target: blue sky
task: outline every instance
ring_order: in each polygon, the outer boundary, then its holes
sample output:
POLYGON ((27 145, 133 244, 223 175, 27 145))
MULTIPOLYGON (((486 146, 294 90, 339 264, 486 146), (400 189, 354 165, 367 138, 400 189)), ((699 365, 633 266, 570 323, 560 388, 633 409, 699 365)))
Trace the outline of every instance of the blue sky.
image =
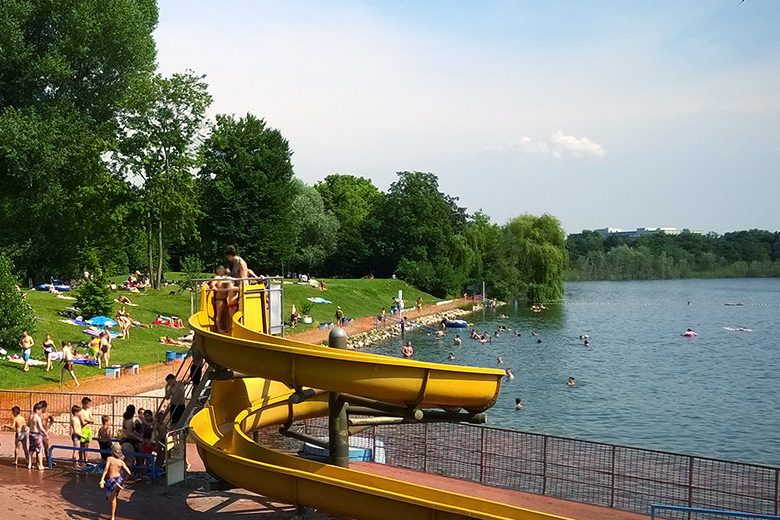
POLYGON ((213 113, 257 114, 282 131, 291 143, 296 174, 310 184, 334 172, 367 176, 384 190, 402 169, 436 172, 443 190, 457 197, 471 212, 481 208, 500 223, 518 214, 549 212, 559 217, 568 232, 601 227, 669 226, 719 232, 757 227, 780 231, 780 0, 672 2, 651 1, 580 2, 499 1, 287 2, 162 0, 157 36, 159 69, 166 74, 187 69, 206 74, 214 100, 213 113))

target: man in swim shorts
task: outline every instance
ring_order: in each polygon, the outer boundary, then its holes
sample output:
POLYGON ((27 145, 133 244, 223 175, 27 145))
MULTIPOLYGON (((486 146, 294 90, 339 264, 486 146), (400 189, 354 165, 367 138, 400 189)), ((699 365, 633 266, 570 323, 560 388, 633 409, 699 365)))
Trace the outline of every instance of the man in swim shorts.
POLYGON ((32 348, 35 343, 33 339, 25 329, 19 341, 19 345, 22 350, 22 357, 24 362, 23 371, 29 371, 29 362, 32 348))
POLYGON ((75 356, 71 342, 68 341, 63 343, 62 356, 62 367, 60 381, 61 386, 62 384, 63 374, 62 372, 67 371, 76 384, 77 389, 80 385, 74 371, 74 362, 75 356))

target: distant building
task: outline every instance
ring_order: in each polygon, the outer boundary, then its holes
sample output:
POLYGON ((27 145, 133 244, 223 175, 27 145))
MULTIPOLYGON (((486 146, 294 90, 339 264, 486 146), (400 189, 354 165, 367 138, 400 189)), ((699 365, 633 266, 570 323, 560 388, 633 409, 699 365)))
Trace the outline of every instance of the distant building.
POLYGON ((608 227, 594 230, 606 239, 612 237, 627 239, 637 239, 642 237, 660 234, 673 235, 678 235, 683 232, 688 232, 694 234, 702 234, 702 230, 691 230, 686 228, 681 231, 673 227, 659 227, 649 228, 643 227, 632 230, 625 230, 618 228, 608 227))

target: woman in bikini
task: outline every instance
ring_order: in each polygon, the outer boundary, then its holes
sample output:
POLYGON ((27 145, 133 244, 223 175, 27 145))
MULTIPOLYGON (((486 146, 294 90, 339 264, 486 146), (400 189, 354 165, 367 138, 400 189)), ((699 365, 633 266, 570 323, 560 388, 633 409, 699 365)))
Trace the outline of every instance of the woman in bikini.
POLYGON ((44 356, 47 362, 46 372, 49 372, 52 368, 52 363, 54 359, 53 355, 56 349, 54 342, 49 334, 47 334, 45 340, 42 345, 44 353, 44 356))
POLYGON ((129 315, 124 305, 122 305, 116 315, 116 319, 120 332, 122 339, 129 339, 129 332, 133 322, 132 318, 129 315))

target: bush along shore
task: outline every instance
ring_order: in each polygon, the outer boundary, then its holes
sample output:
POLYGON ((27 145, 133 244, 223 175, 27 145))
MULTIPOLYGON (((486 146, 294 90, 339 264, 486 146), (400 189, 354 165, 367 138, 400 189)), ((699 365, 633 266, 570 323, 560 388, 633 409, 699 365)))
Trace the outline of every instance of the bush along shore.
MULTIPOLYGON (((369 348, 385 340, 401 335, 400 317, 388 314, 385 323, 372 330, 351 335, 347 341, 348 349, 355 350, 369 348)), ((425 316, 415 317, 415 310, 410 310, 405 314, 408 318, 407 332, 419 329, 426 329, 432 331, 438 329, 442 320, 463 319, 462 317, 482 309, 482 304, 477 304, 469 309, 453 309, 425 316)))

